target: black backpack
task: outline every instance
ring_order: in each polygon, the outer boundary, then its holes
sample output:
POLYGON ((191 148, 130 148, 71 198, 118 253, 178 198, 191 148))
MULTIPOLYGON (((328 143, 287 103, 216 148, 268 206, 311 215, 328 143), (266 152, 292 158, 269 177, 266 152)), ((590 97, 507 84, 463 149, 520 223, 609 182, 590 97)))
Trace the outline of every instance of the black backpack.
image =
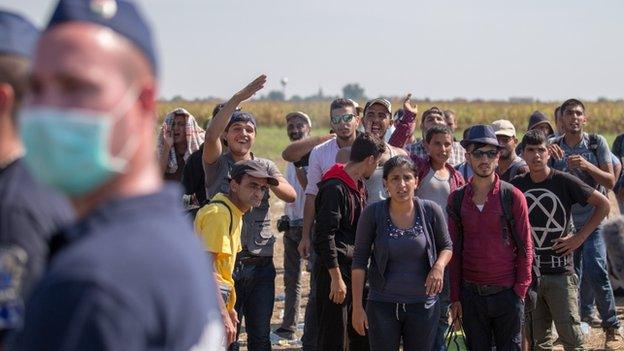
POLYGON ((187 211, 187 214, 193 224, 199 210, 205 206, 209 205, 210 204, 220 204, 228 210, 229 215, 230 219, 229 226, 229 232, 230 236, 232 235, 233 223, 233 217, 232 212, 229 206, 224 201, 220 200, 210 200, 207 202, 201 207, 187 211))
POLYGON ((612 146, 612 151, 621 161, 624 157, 624 148, 623 150, 624 144, 624 134, 619 134, 615 139, 612 146))
MULTIPOLYGON (((599 160, 598 155, 598 134, 594 133, 589 133, 588 136, 589 140, 589 144, 588 146, 589 150, 593 153, 597 160, 598 158, 599 160)), ((550 143, 553 144, 560 145, 564 138, 564 135, 561 135, 557 137, 550 143)))
MULTIPOLYGON (((500 190, 501 202, 503 209, 505 223, 510 232, 519 254, 526 255, 526 245, 516 232, 515 221, 513 214, 513 185, 504 181, 500 181, 500 190)), ((449 216, 455 221, 456 235, 456 240, 453 245, 458 249, 459 257, 461 260, 461 251, 463 248, 463 229, 461 219, 461 206, 465 193, 466 184, 455 192, 452 203, 449 202, 446 209, 449 216)), ((532 261, 532 281, 526 296, 525 305, 525 313, 532 312, 535 308, 537 297, 537 291, 539 287, 540 273, 539 268, 536 264, 535 260, 532 261)))

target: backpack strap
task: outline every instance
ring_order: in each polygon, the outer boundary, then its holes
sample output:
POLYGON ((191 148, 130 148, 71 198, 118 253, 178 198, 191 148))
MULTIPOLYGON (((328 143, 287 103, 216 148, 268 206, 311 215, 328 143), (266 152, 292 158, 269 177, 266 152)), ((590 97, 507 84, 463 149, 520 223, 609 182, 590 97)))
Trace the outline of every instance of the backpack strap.
POLYGON ((225 207, 228 211, 230 217, 229 228, 229 232, 230 236, 232 235, 233 223, 233 217, 232 212, 230 208, 227 204, 227 203, 221 200, 211 200, 207 203, 210 204, 220 204, 225 207))
POLYGON ((453 219, 455 223, 456 234, 456 238, 457 246, 454 245, 454 249, 456 248, 460 253, 463 248, 463 228, 461 218, 461 209, 462 203, 465 193, 465 189, 466 185, 465 185, 458 188, 454 193, 453 197, 453 201, 448 203, 447 206, 446 211, 449 217, 453 219))
POLYGON ((622 149, 622 147, 624 143, 624 134, 619 134, 615 139, 612 146, 612 151, 617 157, 621 159, 624 157, 624 153, 622 149))
POLYGON ((595 133, 591 133, 587 136, 589 137, 589 142, 588 146, 590 151, 593 153, 597 160, 599 159, 598 156, 598 141, 599 139, 597 134, 595 133))
POLYGON ((561 134, 563 135, 559 135, 555 137, 554 137, 550 143, 551 144, 560 145, 565 135, 566 134, 561 134))
POLYGON ((510 169, 509 180, 513 179, 518 173, 518 171, 522 165, 523 161, 518 155, 514 160, 510 166, 510 169))
POLYGON ((526 244, 519 236, 516 230, 515 221, 513 214, 513 192, 514 186, 509 183, 500 180, 500 190, 501 202, 506 223, 509 227, 514 241, 519 252, 524 256, 526 255, 526 244))

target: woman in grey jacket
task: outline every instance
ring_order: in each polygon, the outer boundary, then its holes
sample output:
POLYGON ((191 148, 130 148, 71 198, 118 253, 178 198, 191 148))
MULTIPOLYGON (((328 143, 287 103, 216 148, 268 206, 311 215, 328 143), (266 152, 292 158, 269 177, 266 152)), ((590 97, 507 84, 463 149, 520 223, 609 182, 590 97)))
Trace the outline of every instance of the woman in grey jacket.
POLYGON ((355 330, 363 336, 368 328, 371 350, 398 350, 402 338, 404 350, 432 350, 440 311, 436 295, 442 290, 444 270, 452 255, 452 246, 442 209, 432 201, 418 199, 414 194, 418 184, 417 170, 413 162, 405 156, 395 156, 386 162, 383 171, 383 180, 390 196, 387 200, 369 205, 362 213, 358 222, 352 272, 353 309, 352 322, 355 330), (365 311, 362 302, 367 265, 370 290, 365 311))

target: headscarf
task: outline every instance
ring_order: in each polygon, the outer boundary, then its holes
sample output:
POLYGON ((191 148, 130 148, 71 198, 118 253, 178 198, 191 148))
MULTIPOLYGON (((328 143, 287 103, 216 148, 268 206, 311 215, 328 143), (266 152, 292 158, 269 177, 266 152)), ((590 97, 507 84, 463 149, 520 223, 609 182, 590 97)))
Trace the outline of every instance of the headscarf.
MULTIPOLYGON (((183 108, 177 108, 168 113, 164 120, 158 139, 158 152, 159 156, 162 155, 165 143, 162 129, 173 130, 174 117, 177 115, 187 115, 187 120, 185 128, 185 133, 187 144, 187 148, 183 157, 185 162, 191 154, 199 149, 200 145, 204 142, 205 132, 199 125, 193 115, 183 108)), ((177 158, 174 146, 169 150, 169 158, 166 173, 175 173, 178 168, 177 158)))

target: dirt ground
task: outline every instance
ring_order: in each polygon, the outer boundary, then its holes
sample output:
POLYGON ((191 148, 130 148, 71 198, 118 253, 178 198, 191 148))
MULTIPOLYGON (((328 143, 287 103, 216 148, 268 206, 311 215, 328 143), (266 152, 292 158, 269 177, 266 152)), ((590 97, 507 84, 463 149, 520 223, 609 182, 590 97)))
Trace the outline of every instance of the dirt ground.
MULTIPOLYGON (((274 258, 277 274, 275 285, 276 287, 276 299, 271 323, 272 325, 271 329, 274 330, 278 328, 281 321, 284 306, 283 297, 284 290, 283 273, 283 243, 281 234, 280 232, 276 242, 274 258)), ((587 350, 604 350, 604 334, 601 328, 592 328, 588 339, 585 346, 587 350)), ((307 302, 307 298, 309 290, 309 275, 303 266, 304 272, 302 276, 302 302, 300 312, 298 337, 301 337, 305 306, 307 302)), ((271 213, 273 218, 279 218, 283 213, 283 209, 284 203, 280 201, 273 201, 271 205, 271 213)), ((624 321, 624 297, 620 296, 616 297, 617 312, 620 320, 624 321)), ((301 350, 301 346, 284 344, 273 344, 273 350, 301 350)), ((611 216, 619 215, 616 200, 611 192, 610 197, 612 204, 611 216)), ((247 350, 245 342, 246 338, 244 331, 241 335, 241 350, 247 350)), ((554 350, 564 350, 560 346, 554 350)))

